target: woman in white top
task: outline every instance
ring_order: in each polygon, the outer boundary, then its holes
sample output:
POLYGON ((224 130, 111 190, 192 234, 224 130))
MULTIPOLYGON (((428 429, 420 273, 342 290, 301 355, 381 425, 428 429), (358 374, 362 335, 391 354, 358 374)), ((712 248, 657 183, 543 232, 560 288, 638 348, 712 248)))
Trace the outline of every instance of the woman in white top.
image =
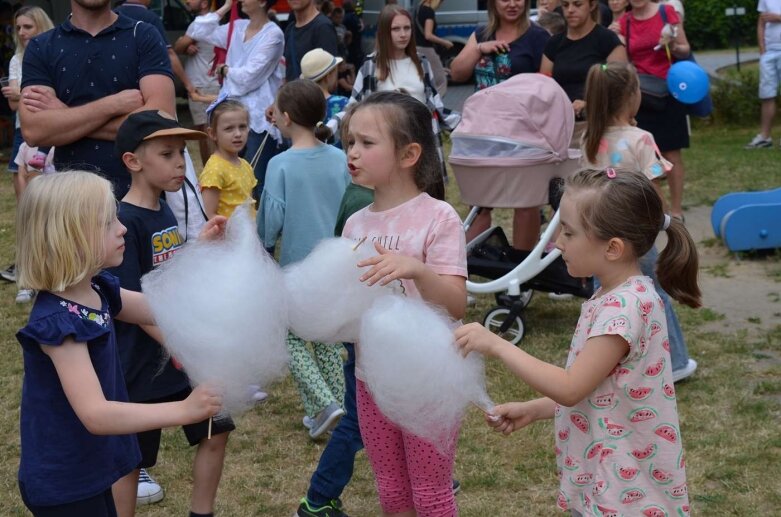
MULTIPOLYGON (((398 5, 389 4, 382 9, 378 19, 374 53, 368 55, 356 76, 352 94, 348 105, 358 102, 372 93, 379 91, 402 90, 426 105, 432 113, 432 128, 435 134, 444 178, 446 174, 441 136, 441 129, 453 130, 460 120, 460 114, 446 109, 434 85, 431 66, 426 58, 418 53, 412 30, 413 19, 410 13, 398 5)), ((345 112, 336 115, 340 121, 345 112)))
MULTIPOLYGON (((22 64, 24 53, 29 41, 36 36, 53 28, 53 23, 42 8, 27 6, 19 9, 14 16, 14 32, 15 52, 9 63, 9 70, 8 83, 2 85, 2 93, 6 98, 11 109, 17 111, 20 98, 20 89, 22 81, 22 64)), ((18 174, 18 166, 14 163, 23 139, 20 128, 20 121, 17 113, 15 121, 14 141, 8 167, 9 172, 14 173, 14 188, 17 200, 26 186, 26 179, 24 174, 18 174)), ((38 160, 30 165, 39 170, 43 169, 49 148, 39 148, 41 156, 36 153, 31 161, 38 160)))
POLYGON ((285 70, 281 63, 284 47, 284 35, 279 26, 268 18, 268 11, 276 0, 242 0, 241 10, 249 19, 235 19, 230 44, 228 40, 228 25, 219 25, 220 20, 231 8, 232 0, 227 0, 217 11, 196 17, 193 24, 191 37, 198 41, 204 41, 220 48, 228 48, 225 64, 220 66, 217 71, 223 80, 220 96, 236 99, 246 106, 250 114, 250 132, 243 156, 248 162, 253 160, 265 138, 266 142, 253 170, 258 180, 257 193, 262 191, 267 163, 272 157, 280 152, 281 137, 278 131, 264 116, 265 108, 273 103, 277 92, 283 82, 285 70))

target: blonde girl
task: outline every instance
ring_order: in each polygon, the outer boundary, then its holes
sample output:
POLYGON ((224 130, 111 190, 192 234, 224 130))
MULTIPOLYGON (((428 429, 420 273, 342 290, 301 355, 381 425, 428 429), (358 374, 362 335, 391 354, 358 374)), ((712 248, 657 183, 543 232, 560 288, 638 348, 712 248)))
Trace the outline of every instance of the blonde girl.
MULTIPOLYGON (((221 410, 221 396, 210 387, 200 386, 183 402, 152 404, 129 404, 118 354, 113 319, 151 325, 155 322, 143 294, 121 289, 117 278, 100 270, 122 263, 125 228, 116 217, 117 207, 110 182, 90 172, 73 171, 34 178, 19 201, 17 233, 18 285, 40 291, 26 326, 16 334, 23 350, 24 372, 21 406, 21 456, 18 481, 24 503, 36 516, 87 515, 100 517, 116 515, 110 485, 137 467, 140 455, 134 432, 203 421, 221 410)), ((205 235, 218 234, 224 219, 208 224, 205 235)))
MULTIPOLYGON (((464 233, 458 215, 450 205, 427 194, 441 182, 428 108, 412 97, 396 92, 378 92, 356 105, 349 115, 345 141, 349 168, 355 184, 375 189, 374 202, 349 218, 343 230, 344 236, 373 245, 379 254, 358 264, 366 270, 361 279, 369 285, 401 281, 406 295, 423 299, 442 308, 455 320, 464 317, 466 302, 465 280, 467 276, 464 233), (393 242, 392 249, 385 248, 382 243, 393 242)), ((357 343, 356 394, 361 434, 376 480, 383 515, 406 516, 451 516, 458 513, 451 486, 456 445, 444 454, 434 445, 408 433, 389 421, 380 411, 366 387, 359 343, 357 343)))
MULTIPOLYGON (((586 84, 586 100, 600 109, 588 110, 587 127, 582 144, 583 165, 592 168, 607 168, 638 170, 651 180, 656 191, 661 196, 659 184, 673 165, 662 156, 656 145, 652 134, 634 126, 634 117, 640 105, 639 79, 633 65, 626 63, 609 63, 605 65, 594 65, 589 71, 586 84)), ((640 262, 643 273, 651 278, 665 305, 674 380, 679 381, 692 375, 697 367, 697 362, 689 356, 684 336, 674 307, 665 291, 657 282, 654 270, 658 253, 653 245, 648 253, 641 258, 640 262)))
POLYGON ((592 298, 583 304, 564 369, 539 360, 475 323, 456 329, 455 339, 465 355, 473 351, 500 358, 515 375, 544 397, 530 401, 504 404, 494 407, 494 417, 486 419, 496 430, 507 434, 540 419, 555 419, 556 459, 561 484, 556 506, 576 516, 615 513, 627 515, 688 515, 689 511, 684 457, 675 396, 663 304, 650 278, 641 274, 640 258, 651 249, 660 231, 666 232, 669 243, 660 257, 657 269, 660 283, 677 300, 695 308, 701 304, 697 281, 698 259, 695 245, 683 224, 664 213, 662 203, 649 180, 638 171, 618 171, 610 169, 585 169, 567 180, 560 207, 562 230, 556 242, 571 275, 578 277, 596 276, 601 285, 592 298))
POLYGON ((247 109, 241 102, 232 99, 216 100, 216 106, 209 112, 209 125, 207 133, 215 146, 215 151, 209 159, 199 177, 199 181, 207 217, 211 218, 217 215, 229 217, 237 207, 253 197, 253 191, 258 182, 251 166, 240 154, 246 144, 249 132, 249 114, 247 109))

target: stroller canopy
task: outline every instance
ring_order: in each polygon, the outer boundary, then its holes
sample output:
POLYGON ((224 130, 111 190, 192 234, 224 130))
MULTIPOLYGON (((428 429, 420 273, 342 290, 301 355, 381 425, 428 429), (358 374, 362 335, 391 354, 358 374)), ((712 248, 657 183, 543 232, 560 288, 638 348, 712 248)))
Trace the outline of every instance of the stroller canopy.
POLYGON ((557 163, 569 159, 568 149, 574 129, 574 112, 568 96, 553 79, 536 72, 516 75, 499 84, 475 93, 465 101, 461 122, 451 135, 453 144, 450 159, 451 164, 479 166, 528 166, 547 163, 557 163))

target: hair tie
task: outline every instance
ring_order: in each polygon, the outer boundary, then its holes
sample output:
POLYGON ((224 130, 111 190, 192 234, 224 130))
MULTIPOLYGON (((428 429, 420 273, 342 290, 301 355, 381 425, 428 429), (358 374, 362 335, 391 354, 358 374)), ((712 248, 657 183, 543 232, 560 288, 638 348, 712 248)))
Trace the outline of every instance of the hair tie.
POLYGON ((605 63, 603 64, 601 64, 601 69, 602 71, 606 71, 607 69, 607 64, 605 63))
POLYGON ((616 178, 617 175, 615 169, 611 168, 607 168, 605 171, 606 175, 609 179, 613 179, 616 178))
POLYGON ((323 121, 318 121, 316 125, 317 128, 319 128, 323 126, 324 125, 323 121))
POLYGON ((662 227, 662 231, 666 231, 669 227, 671 223, 671 216, 667 214, 665 214, 663 220, 662 227))

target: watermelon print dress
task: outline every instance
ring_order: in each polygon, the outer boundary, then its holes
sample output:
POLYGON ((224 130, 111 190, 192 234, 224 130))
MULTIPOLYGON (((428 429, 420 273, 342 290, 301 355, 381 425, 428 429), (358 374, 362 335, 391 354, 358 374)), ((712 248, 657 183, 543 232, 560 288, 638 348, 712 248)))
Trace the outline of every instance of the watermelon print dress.
POLYGON ((663 304, 648 276, 635 276, 606 294, 599 292, 583 304, 567 361, 567 369, 571 366, 589 338, 602 335, 619 335, 630 345, 628 354, 590 396, 571 408, 557 405, 555 410, 556 454, 560 488, 556 505, 564 511, 575 510, 585 516, 622 516, 681 517, 690 515, 685 469, 663 304))

